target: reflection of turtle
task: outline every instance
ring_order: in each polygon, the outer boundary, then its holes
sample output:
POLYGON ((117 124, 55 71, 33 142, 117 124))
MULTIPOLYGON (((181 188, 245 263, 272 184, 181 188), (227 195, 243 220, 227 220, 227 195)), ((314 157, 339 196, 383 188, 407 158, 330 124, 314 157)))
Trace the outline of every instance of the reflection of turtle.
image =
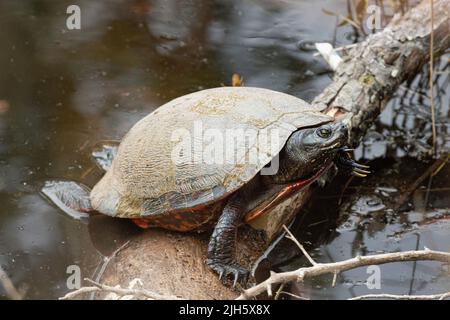
MULTIPOLYGON (((235 236, 238 225, 268 211, 302 187, 314 181, 330 165, 338 151, 346 143, 347 127, 342 123, 332 123, 332 118, 317 111, 301 100, 289 95, 265 89, 237 87, 210 89, 183 96, 164 105, 137 123, 126 135, 117 150, 109 150, 110 157, 101 163, 107 172, 90 193, 70 182, 49 182, 43 189, 44 194, 73 210, 82 211, 95 211, 115 217, 130 218, 143 227, 155 226, 178 231, 188 231, 214 227, 208 249, 208 265, 220 275, 233 274, 235 282, 241 275, 244 279, 248 272, 235 261, 235 236), (231 153, 237 161, 205 158, 206 150, 211 150, 211 146, 231 153), (233 141, 207 138, 208 130, 221 133, 238 133, 233 141), (279 169, 270 174, 275 162, 268 166, 272 159, 279 159, 279 169), (269 139, 261 139, 264 134, 270 133, 269 139), (246 139, 238 139, 244 132, 246 139)), ((346 164, 357 165, 346 159, 346 164)))

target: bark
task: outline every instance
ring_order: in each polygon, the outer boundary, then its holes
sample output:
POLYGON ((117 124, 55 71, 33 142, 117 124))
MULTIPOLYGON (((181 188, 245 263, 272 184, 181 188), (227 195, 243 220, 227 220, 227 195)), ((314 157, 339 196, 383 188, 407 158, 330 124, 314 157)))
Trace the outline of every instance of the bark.
MULTIPOLYGON (((368 37, 365 41, 349 50, 336 70, 333 82, 311 103, 328 114, 338 117, 351 113, 351 133, 348 143, 356 146, 402 82, 412 79, 430 59, 431 16, 430 11, 430 0, 426 0, 403 16, 397 14, 384 30, 368 37)), ((119 284, 125 289, 133 278, 141 278, 146 288, 163 295, 173 295, 190 299, 217 299, 234 298, 238 296, 238 292, 222 285, 215 274, 208 269, 205 264, 207 243, 209 234, 189 234, 173 233, 161 230, 149 230, 133 238, 128 246, 118 253, 108 266, 101 280, 105 284, 115 285, 119 284)), ((308 187, 281 205, 269 215, 259 218, 252 224, 252 228, 245 226, 240 229, 238 237, 238 258, 244 265, 251 266, 266 249, 274 238, 282 229, 282 225, 291 221, 312 190, 308 187)), ((441 54, 450 47, 450 0, 434 0, 434 56, 441 54)))

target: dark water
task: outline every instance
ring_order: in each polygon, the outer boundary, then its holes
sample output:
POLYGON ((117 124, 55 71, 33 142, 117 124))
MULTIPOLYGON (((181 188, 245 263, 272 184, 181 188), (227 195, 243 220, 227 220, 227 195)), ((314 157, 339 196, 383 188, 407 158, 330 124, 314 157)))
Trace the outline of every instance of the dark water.
MULTIPOLYGON (((0 233, 0 265, 26 298, 57 298, 66 292, 66 268, 70 265, 80 265, 83 277, 92 277, 105 252, 114 250, 124 239, 129 226, 105 226, 72 220, 47 203, 37 192, 41 183, 50 178, 75 180, 92 187, 102 174, 90 159, 90 153, 99 141, 118 140, 139 119, 170 99, 201 89, 230 84, 231 75, 236 72, 244 77, 245 85, 275 89, 309 100, 322 90, 331 79, 325 64, 311 52, 299 50, 299 41, 332 41, 336 35, 337 46, 349 43, 353 29, 342 26, 335 35, 335 18, 322 14, 321 8, 345 12, 345 1, 180 1, 172 0, 150 1, 80 1, 82 24, 81 30, 67 30, 65 22, 68 1, 26 1, 4 0, 0 2, 0 233)), ((298 236, 305 240, 316 259, 323 262, 340 260, 359 254, 423 248, 450 250, 449 195, 449 170, 446 166, 430 182, 427 178, 397 210, 391 209, 391 200, 403 194, 400 186, 410 183, 433 162, 424 156, 429 147, 431 130, 428 100, 399 98, 390 105, 356 154, 363 161, 370 160, 376 173, 364 183, 353 181, 341 194, 347 179, 341 176, 328 188, 319 192, 297 222, 298 236)), ((450 289, 449 277, 439 264, 421 262, 382 266, 383 292, 406 293, 431 293, 450 289)), ((312 298, 344 298, 363 293, 375 293, 365 287, 366 272, 358 269, 339 277, 335 288, 331 289, 331 279, 325 276, 291 290, 312 298)), ((441 81, 438 109, 438 131, 440 150, 448 150, 450 143, 448 132, 449 100, 448 82, 441 81)), ((283 270, 305 264, 304 259, 290 257, 295 250, 287 244, 276 252, 276 261, 283 270)), ((0 297, 5 297, 1 287, 0 297)))

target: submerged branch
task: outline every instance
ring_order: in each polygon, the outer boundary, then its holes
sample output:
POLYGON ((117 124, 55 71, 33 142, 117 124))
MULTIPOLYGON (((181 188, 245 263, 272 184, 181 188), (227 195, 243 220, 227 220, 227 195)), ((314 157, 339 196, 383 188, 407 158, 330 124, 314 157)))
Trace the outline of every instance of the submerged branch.
POLYGON ((4 289, 8 298, 12 300, 21 300, 23 299, 23 295, 18 291, 9 277, 0 265, 0 284, 4 289))
POLYGON ((359 296, 348 299, 349 300, 356 300, 377 299, 383 299, 404 300, 444 300, 450 297, 450 292, 446 292, 446 293, 435 294, 431 295, 404 295, 382 294, 372 294, 359 296))

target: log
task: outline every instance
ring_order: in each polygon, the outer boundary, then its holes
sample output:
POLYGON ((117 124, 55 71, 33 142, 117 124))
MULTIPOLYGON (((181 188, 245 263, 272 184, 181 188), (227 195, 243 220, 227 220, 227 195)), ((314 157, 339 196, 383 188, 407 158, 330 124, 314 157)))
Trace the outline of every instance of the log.
MULTIPOLYGON (((438 56, 450 47, 450 0, 435 0, 433 25, 431 20, 430 0, 426 0, 402 16, 397 14, 383 31, 369 36, 362 42, 345 52, 341 62, 335 72, 334 81, 313 100, 312 105, 326 113, 338 117, 351 114, 351 132, 348 144, 356 146, 392 96, 400 84, 415 77, 430 58, 430 40, 432 32, 434 39, 434 57, 438 56)), ((120 285, 125 289, 132 279, 138 278, 142 280, 145 288, 163 295, 174 296, 190 299, 232 299, 239 295, 240 288, 232 289, 221 284, 216 274, 209 270, 205 263, 209 233, 197 234, 183 234, 154 229, 133 236, 128 246, 119 252, 107 267, 100 281, 111 286, 120 285)), ((283 224, 287 224, 294 218, 297 211, 307 200, 314 187, 310 187, 303 190, 277 207, 271 214, 259 218, 252 223, 252 227, 244 226, 238 231, 238 260, 250 268, 280 232, 283 224)))

